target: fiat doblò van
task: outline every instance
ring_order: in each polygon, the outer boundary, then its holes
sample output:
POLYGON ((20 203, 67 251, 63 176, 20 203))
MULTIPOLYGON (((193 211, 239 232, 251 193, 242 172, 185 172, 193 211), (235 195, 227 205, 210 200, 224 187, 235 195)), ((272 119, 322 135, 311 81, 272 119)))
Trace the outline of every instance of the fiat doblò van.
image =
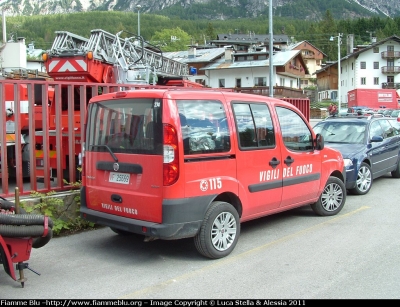
POLYGON ((305 118, 298 109, 289 103, 269 97, 208 89, 163 88, 126 91, 106 94, 92 98, 88 106, 85 128, 81 197, 81 216, 89 221, 108 226, 118 234, 134 233, 144 236, 145 240, 162 239, 168 240, 193 237, 197 250, 203 255, 210 258, 221 258, 232 252, 239 238, 241 223, 250 220, 309 204, 317 215, 326 216, 335 215, 343 208, 346 198, 344 163, 340 152, 324 147, 323 137, 315 134, 305 118))

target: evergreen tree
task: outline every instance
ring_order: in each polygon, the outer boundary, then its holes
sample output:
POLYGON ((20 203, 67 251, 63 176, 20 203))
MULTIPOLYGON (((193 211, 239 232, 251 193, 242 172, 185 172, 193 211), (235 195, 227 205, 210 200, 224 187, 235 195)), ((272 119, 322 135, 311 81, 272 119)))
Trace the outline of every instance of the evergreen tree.
POLYGON ((213 26, 210 21, 207 25, 206 34, 205 33, 206 37, 210 40, 213 40, 217 38, 214 27, 213 26))

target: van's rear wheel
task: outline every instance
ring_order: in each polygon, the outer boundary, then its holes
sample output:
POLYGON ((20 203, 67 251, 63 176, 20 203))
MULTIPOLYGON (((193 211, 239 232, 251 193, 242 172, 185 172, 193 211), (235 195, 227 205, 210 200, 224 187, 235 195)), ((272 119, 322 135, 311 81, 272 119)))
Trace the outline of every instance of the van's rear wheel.
POLYGON ((231 253, 237 243, 240 233, 240 222, 238 213, 233 206, 225 202, 216 201, 212 203, 206 214, 199 232, 194 239, 195 245, 199 253, 206 257, 214 259, 225 257, 231 253))

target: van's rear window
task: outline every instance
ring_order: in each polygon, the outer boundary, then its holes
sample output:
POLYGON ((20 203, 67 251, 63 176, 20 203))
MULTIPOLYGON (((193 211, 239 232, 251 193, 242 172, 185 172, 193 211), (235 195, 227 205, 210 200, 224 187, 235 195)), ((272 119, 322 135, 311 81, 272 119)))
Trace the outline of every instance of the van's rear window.
POLYGON ((88 110, 88 116, 86 140, 86 151, 110 151, 117 153, 162 154, 163 131, 162 118, 162 102, 158 99, 139 98, 133 99, 125 99, 113 100, 90 104, 88 110))

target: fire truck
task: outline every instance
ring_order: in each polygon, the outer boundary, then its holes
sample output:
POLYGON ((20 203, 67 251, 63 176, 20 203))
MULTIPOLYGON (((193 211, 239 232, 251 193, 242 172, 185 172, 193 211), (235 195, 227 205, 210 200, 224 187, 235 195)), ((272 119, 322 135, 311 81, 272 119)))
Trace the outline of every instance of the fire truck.
POLYGON ((79 175, 80 155, 81 151, 80 132, 82 128, 87 103, 91 97, 108 92, 147 87, 173 86, 202 87, 202 85, 186 80, 189 73, 188 65, 163 56, 160 49, 144 41, 142 37, 121 32, 113 34, 100 29, 91 30, 90 38, 86 38, 67 31, 57 31, 51 48, 42 55, 49 80, 35 78, 34 91, 35 100, 34 107, 34 137, 29 129, 28 85, 20 84, 16 92, 14 84, 4 84, 7 122, 7 164, 9 177, 17 177, 15 166, 16 152, 22 150, 22 177, 30 177, 30 156, 29 149, 34 150, 35 164, 35 178, 40 181, 44 180, 47 170, 51 181, 59 177, 72 183, 79 175), (21 133, 21 148, 15 148, 15 127, 18 123, 21 133), (22 118, 17 121, 11 117, 17 103, 19 104, 19 113, 22 118), (64 171, 58 176, 56 171, 60 169, 64 171), (18 99, 13 98, 17 91, 18 99))
MULTIPOLYGON (((16 163, 17 157, 15 148, 17 138, 16 129, 19 130, 22 157, 23 171, 23 177, 29 176, 30 170, 29 160, 27 155, 28 149, 27 144, 30 143, 29 138, 29 104, 28 99, 29 93, 27 84, 13 84, 11 80, 49 80, 48 75, 37 71, 22 69, 15 69, 10 71, 2 70, 1 75, 4 81, 2 89, 3 93, 4 108, 5 112, 4 117, 6 135, 5 140, 7 156, 7 166, 9 177, 16 177, 16 163), (16 116, 16 112, 17 108, 19 115, 17 120, 16 116)), ((40 118, 41 110, 41 87, 34 83, 35 93, 33 115, 35 125, 37 129, 42 129, 42 122, 40 118)), ((0 178, 2 178, 1 166, 0 162, 0 178)), ((1 162, 1 153, 0 160, 1 162)))
MULTIPOLYGON (((64 171, 63 178, 70 181, 70 165, 80 165, 80 158, 81 148, 80 135, 82 119, 85 111, 81 104, 82 98, 87 103, 91 97, 110 91, 119 91, 129 85, 129 90, 145 86, 180 86, 201 87, 203 86, 185 79, 189 74, 188 65, 163 56, 159 48, 145 42, 141 36, 134 35, 128 36, 122 31, 115 35, 100 29, 91 30, 90 39, 65 31, 57 31, 55 39, 50 50, 42 55, 47 73, 59 84, 65 82, 59 89, 61 100, 61 128, 63 135, 61 139, 61 149, 56 143, 56 131, 61 131, 55 127, 57 122, 56 114, 59 107, 54 98, 50 104, 49 117, 49 137, 47 146, 44 146, 43 139, 45 135, 44 131, 36 132, 35 138, 37 177, 44 178, 44 169, 50 169, 50 178, 57 178, 57 155, 62 154, 62 167, 64 171), (49 148, 50 168, 45 167, 44 158, 45 148, 49 148), (75 140, 72 142, 66 133, 68 129, 75 129, 75 140), (72 105, 73 111, 72 121, 69 111, 72 105), (70 159, 71 153, 74 157, 75 162, 70 159)), ((79 177, 79 170, 75 167, 76 177, 79 177)))

